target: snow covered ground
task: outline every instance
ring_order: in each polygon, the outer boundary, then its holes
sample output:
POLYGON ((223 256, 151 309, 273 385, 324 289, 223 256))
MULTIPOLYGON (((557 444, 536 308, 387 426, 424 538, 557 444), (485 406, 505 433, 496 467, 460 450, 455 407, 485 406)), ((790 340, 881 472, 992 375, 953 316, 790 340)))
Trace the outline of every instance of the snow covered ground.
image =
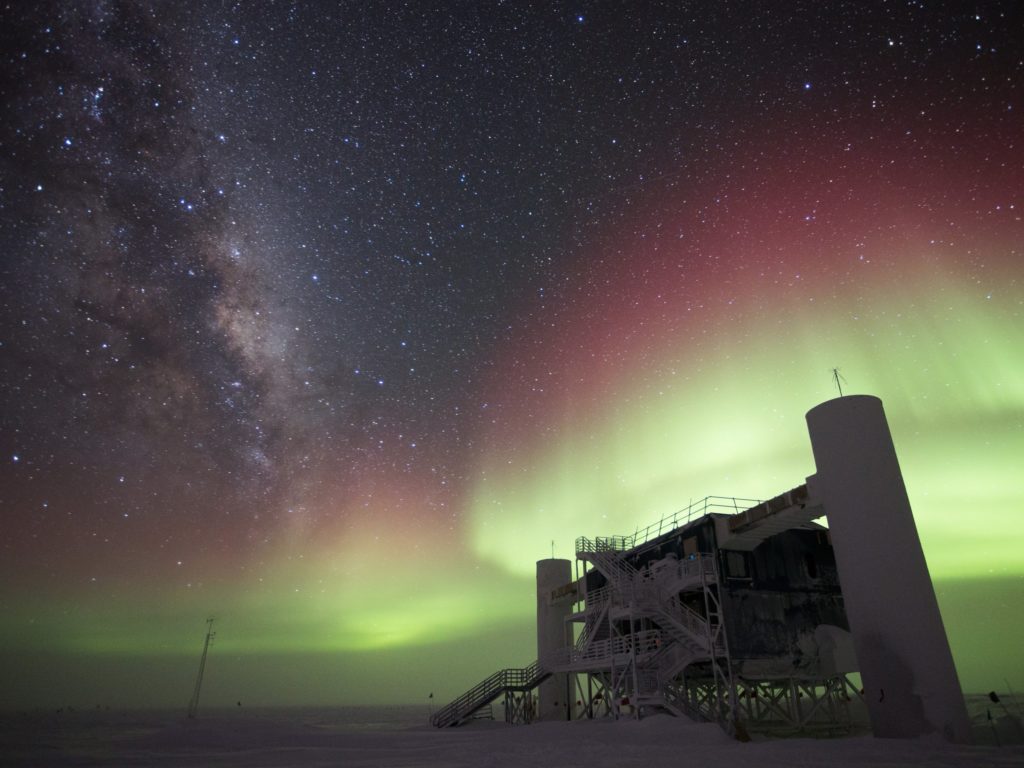
POLYGON ((1024 745, 952 746, 937 738, 901 741, 859 737, 821 740, 790 738, 739 743, 730 739, 717 727, 658 715, 644 720, 588 721, 511 726, 483 720, 458 729, 435 730, 425 724, 427 712, 417 708, 213 710, 190 722, 179 712, 119 712, 105 711, 5 714, 0 721, 0 766, 216 766, 220 767, 309 766, 399 766, 463 766, 467 768, 545 766, 592 768, 636 766, 730 766, 756 765, 760 768, 815 766, 1024 766, 1024 745))

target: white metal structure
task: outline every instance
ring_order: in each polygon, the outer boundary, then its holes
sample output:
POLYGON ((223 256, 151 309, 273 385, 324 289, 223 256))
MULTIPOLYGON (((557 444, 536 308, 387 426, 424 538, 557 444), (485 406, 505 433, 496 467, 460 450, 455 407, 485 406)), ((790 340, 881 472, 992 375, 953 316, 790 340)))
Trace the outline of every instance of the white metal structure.
POLYGON ((577 680, 579 700, 590 717, 600 710, 615 716, 639 716, 644 710, 656 708, 726 723, 733 721, 726 693, 731 687, 729 653, 717 594, 713 587, 719 580, 714 558, 699 553, 683 561, 673 558, 662 559, 639 571, 625 555, 638 552, 634 537, 599 537, 593 540, 582 537, 576 540, 577 557, 585 564, 580 610, 570 618, 581 624, 574 647, 561 657, 544 660, 549 666, 586 674, 577 680), (698 661, 710 671, 710 685, 700 694, 688 695, 681 674, 698 661), (606 586, 587 592, 586 567, 594 568, 606 578, 606 586))
POLYGON ((880 736, 912 736, 937 730, 956 742, 969 738, 965 707, 881 403, 876 397, 847 396, 822 404, 807 414, 817 472, 804 484, 765 502, 711 496, 632 535, 576 539, 577 579, 570 580, 567 560, 538 562, 538 660, 526 668, 501 670, 435 714, 435 726, 456 725, 504 695, 506 720, 525 723, 540 717, 638 717, 655 709, 718 723, 741 739, 747 731, 834 734, 864 730, 869 709, 872 732, 880 736), (868 696, 849 677, 860 670, 868 696), (827 514, 830 529, 812 522, 827 514), (540 707, 531 692, 541 685, 540 707), (567 688, 575 693, 565 702, 561 696, 567 688))
MULTIPOLYGON (((538 566, 538 661, 524 668, 500 670, 437 712, 431 721, 438 727, 461 724, 495 701, 503 700, 507 722, 529 722, 538 719, 540 707, 530 693, 563 674, 573 692, 568 709, 559 709, 560 718, 635 717, 658 710, 720 724, 729 732, 741 737, 748 727, 780 733, 814 732, 849 732, 857 727, 858 691, 843 671, 815 669, 802 674, 740 675, 730 653, 720 586, 722 579, 718 562, 730 544, 740 552, 776 533, 782 519, 785 529, 822 513, 809 504, 804 485, 767 502, 710 496, 669 518, 630 535, 576 539, 576 551, 582 574, 549 590, 556 567, 564 572, 567 561, 542 561, 538 566), (681 537, 699 526, 715 528, 723 548, 718 552, 694 552, 682 559, 672 556, 652 560, 649 554, 669 537, 681 537), (553 619, 561 616, 573 644, 560 647, 553 619), (587 587, 598 580, 602 586, 587 587)), ((560 695, 565 689, 560 681, 555 689, 560 695)))

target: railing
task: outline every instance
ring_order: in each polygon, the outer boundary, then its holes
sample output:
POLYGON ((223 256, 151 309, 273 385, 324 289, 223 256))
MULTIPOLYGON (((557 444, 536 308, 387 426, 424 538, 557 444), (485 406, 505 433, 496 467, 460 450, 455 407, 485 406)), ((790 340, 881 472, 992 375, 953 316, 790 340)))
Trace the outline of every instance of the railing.
POLYGON ((585 611, 589 613, 596 610, 603 610, 604 604, 613 599, 615 589, 610 585, 605 586, 586 592, 585 601, 585 611))
POLYGON ((582 536, 577 538, 576 543, 576 553, 589 552, 623 552, 632 548, 633 544, 633 537, 627 536, 599 536, 592 540, 586 537, 582 536))
POLYGON ((664 634, 658 630, 647 630, 624 636, 618 636, 595 642, 584 648, 568 647, 558 649, 544 656, 542 662, 545 668, 555 670, 594 663, 605 663, 614 658, 633 653, 641 657, 649 656, 657 653, 664 646, 664 634))
MULTIPOLYGON (((676 598, 672 598, 664 602, 660 601, 655 604, 657 616, 670 625, 666 629, 677 629, 673 634, 677 640, 687 645, 706 653, 710 652, 708 640, 708 624, 706 619, 700 614, 684 605, 676 598)), ((716 643, 714 651, 724 652, 724 647, 716 643)))
POLYGON ((637 529, 633 535, 596 537, 593 541, 585 537, 579 537, 576 541, 576 554, 599 551, 626 551, 636 549, 647 543, 696 519, 712 512, 736 514, 762 503, 762 500, 733 497, 707 496, 641 529, 637 529))
POLYGON ((640 573, 642 584, 656 586, 660 592, 680 591, 674 588, 682 582, 692 581, 700 579, 702 583, 715 582, 716 572, 713 555, 705 553, 698 553, 683 560, 673 562, 671 558, 664 559, 651 564, 640 573))
POLYGON ((584 596, 584 612, 590 614, 604 609, 606 602, 617 602, 617 598, 630 598, 655 593, 660 597, 666 598, 679 591, 678 586, 682 583, 690 582, 713 583, 717 577, 713 556, 705 553, 700 553, 681 561, 661 560, 639 572, 628 562, 609 552, 591 553, 589 558, 610 582, 604 586, 588 591, 584 596))
POLYGON ((639 547, 651 540, 661 536, 711 512, 728 513, 735 514, 761 503, 762 500, 733 497, 707 496, 702 499, 692 503, 686 507, 662 518, 658 521, 636 531, 631 538, 633 542, 631 548, 639 547))
POLYGON ((591 553, 589 558, 600 571, 608 578, 612 585, 621 593, 626 593, 631 586, 636 582, 639 572, 630 563, 619 557, 617 553, 609 550, 598 550, 591 553))
POLYGON ((628 562, 609 550, 596 550, 589 555, 592 562, 609 580, 610 584, 593 592, 603 598, 614 599, 615 592, 639 609, 656 615, 674 639, 687 646, 694 652, 709 653, 725 651, 719 641, 709 648, 707 619, 681 602, 672 587, 673 582, 686 578, 714 579, 715 570, 713 556, 700 554, 693 559, 681 561, 674 565, 662 566, 655 570, 638 571, 628 562))
POLYGON ((582 629, 574 644, 576 650, 582 650, 590 643, 593 637, 593 633, 597 630, 599 623, 603 621, 605 614, 604 612, 615 597, 614 587, 607 586, 596 590, 588 594, 585 608, 586 618, 582 629))
POLYGON ((574 648, 579 651, 585 648, 590 641, 592 632, 594 625, 588 622, 589 623, 585 623, 579 635, 574 642, 574 648))
POLYGON ((431 723, 436 727, 455 725, 469 717, 476 710, 492 701, 503 692, 511 690, 530 690, 550 675, 550 671, 537 662, 525 668, 511 668, 498 671, 437 711, 431 718, 431 723))

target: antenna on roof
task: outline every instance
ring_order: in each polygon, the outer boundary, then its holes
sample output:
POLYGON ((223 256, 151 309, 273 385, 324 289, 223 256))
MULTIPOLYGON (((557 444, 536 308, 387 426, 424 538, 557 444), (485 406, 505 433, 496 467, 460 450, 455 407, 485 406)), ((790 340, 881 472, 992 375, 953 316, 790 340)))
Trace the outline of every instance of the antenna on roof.
POLYGON ((832 374, 833 380, 839 392, 839 396, 842 397, 843 395, 841 383, 845 383, 846 379, 840 374, 840 370, 837 368, 832 368, 832 374))

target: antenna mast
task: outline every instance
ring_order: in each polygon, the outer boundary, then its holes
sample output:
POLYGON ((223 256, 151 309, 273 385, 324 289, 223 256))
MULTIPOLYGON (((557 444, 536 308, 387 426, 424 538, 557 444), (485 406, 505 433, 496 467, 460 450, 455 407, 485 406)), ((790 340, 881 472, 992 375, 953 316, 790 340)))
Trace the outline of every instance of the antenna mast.
POLYGON ((212 617, 206 620, 207 628, 200 664, 193 694, 188 707, 188 718, 193 719, 196 717, 198 706, 201 687, 204 674, 208 651, 210 645, 215 635, 212 629, 214 620, 212 617))
POLYGON ((832 368, 832 374, 833 380, 839 392, 839 396, 843 397, 841 382, 846 382, 845 378, 840 373, 838 368, 832 368))

